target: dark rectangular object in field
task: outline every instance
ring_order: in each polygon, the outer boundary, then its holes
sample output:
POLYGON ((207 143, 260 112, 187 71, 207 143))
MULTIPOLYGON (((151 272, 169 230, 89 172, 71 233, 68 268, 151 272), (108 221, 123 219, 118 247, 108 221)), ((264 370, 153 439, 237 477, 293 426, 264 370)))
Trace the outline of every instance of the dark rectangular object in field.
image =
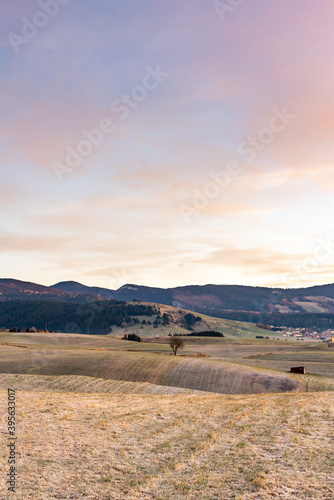
POLYGON ((305 374, 305 367, 291 367, 291 373, 305 374))

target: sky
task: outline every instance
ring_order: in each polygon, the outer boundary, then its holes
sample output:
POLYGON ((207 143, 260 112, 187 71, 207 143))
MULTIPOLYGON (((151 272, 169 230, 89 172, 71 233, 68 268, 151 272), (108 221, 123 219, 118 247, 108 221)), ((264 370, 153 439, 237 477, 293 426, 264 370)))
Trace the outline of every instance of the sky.
POLYGON ((126 283, 163 287, 213 283, 284 287, 297 287, 334 282, 333 168, 334 152, 334 4, 332 0, 167 0, 19 0, 3 3, 0 24, 0 157, 1 174, 0 225, 1 276, 50 285, 65 279, 115 289, 126 283))

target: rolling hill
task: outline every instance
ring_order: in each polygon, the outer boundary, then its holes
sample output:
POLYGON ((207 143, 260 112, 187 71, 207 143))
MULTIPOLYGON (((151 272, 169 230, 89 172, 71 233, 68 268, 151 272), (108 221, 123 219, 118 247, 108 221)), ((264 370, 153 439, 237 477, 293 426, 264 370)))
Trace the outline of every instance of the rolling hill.
POLYGON ((111 325, 128 321, 124 320, 102 325, 105 314, 99 314, 105 306, 98 305, 114 301, 124 301, 130 303, 138 303, 143 302, 155 305, 161 304, 218 318, 251 323, 262 323, 278 326, 318 328, 323 330, 334 329, 334 285, 327 285, 298 289, 283 289, 230 285, 187 286, 165 289, 133 285, 124 285, 116 291, 98 287, 89 287, 73 281, 61 282, 49 287, 10 279, 1 279, 0 284, 0 327, 12 327, 20 325, 9 324, 10 319, 18 321, 14 313, 7 310, 12 308, 24 311, 34 306, 25 306, 23 302, 38 304, 38 313, 35 317, 22 313, 21 324, 28 315, 30 324, 26 327, 34 326, 45 329, 48 314, 59 319, 60 323, 48 328, 71 332, 109 333, 111 325), (77 315, 73 308, 83 306, 77 315), (65 304, 74 304, 71 309, 65 304), (90 318, 94 317, 94 324, 90 318), (15 302, 21 302, 15 306, 15 302))
POLYGON ((217 316, 224 312, 240 311, 254 313, 334 313, 334 284, 295 289, 270 288, 233 285, 220 285, 186 286, 167 289, 127 284, 115 291, 94 287, 87 287, 75 282, 66 282, 53 285, 57 288, 72 293, 95 293, 110 298, 127 301, 131 301, 135 298, 143 301, 164 304, 217 316))
MULTIPOLYGON (((143 350, 132 350, 129 342, 110 339, 105 345, 109 344, 110 348, 81 348, 74 338, 72 345, 68 347, 60 343, 51 345, 45 344, 42 350, 38 345, 25 342, 19 344, 15 344, 16 335, 11 335, 12 342, 2 343, 0 353, 0 373, 5 374, 53 376, 62 377, 75 375, 98 379, 150 384, 169 387, 228 394, 250 394, 268 392, 286 392, 297 391, 299 384, 297 380, 284 373, 272 372, 261 368, 242 365, 225 361, 214 360, 188 356, 171 356, 167 343, 161 353, 161 345, 152 345, 150 353, 143 350)), ((35 337, 31 333, 30 340, 35 337)))
MULTIPOLYGON (((16 391, 19 438, 19 468, 18 497, 40 500, 74 498, 100 499, 201 498, 234 499, 309 498, 331 500, 334 492, 332 448, 333 418, 334 352, 321 343, 243 338, 188 338, 183 356, 172 356, 167 342, 129 342, 113 337, 70 334, 0 332, 0 411, 2 420, 7 418, 8 387, 16 391), (307 365, 307 375, 289 374, 288 370, 292 363, 307 365), (204 352, 208 357, 197 356, 204 352)), ((233 325, 233 322, 211 318, 215 325, 233 325)), ((3 453, 0 458, 1 469, 6 470, 7 458, 3 453)), ((0 496, 7 498, 5 484, 3 480, 0 485, 0 496)), ((176 309, 166 305, 167 313, 176 309)))
POLYGON ((60 282, 49 287, 33 283, 10 279, 0 279, 0 301, 13 300, 51 300, 80 302, 113 299, 131 302, 135 299, 155 303, 164 304, 217 316, 223 313, 241 312, 269 314, 274 313, 294 314, 299 313, 334 313, 334 284, 323 285, 297 289, 290 289, 244 286, 236 285, 206 285, 200 286, 194 285, 171 288, 167 289, 129 284, 124 285, 117 290, 111 290, 99 287, 89 287, 74 281, 60 282))
POLYGON ((40 301, 44 300, 53 301, 87 303, 85 302, 103 300, 104 297, 87 291, 83 293, 76 291, 71 292, 58 289, 55 287, 49 287, 29 282, 12 279, 0 279, 0 302, 16 300, 33 301, 37 300, 40 301))
POLYGON ((101 297, 109 299, 117 299, 117 291, 99 287, 90 287, 74 281, 68 281, 64 282, 60 282, 48 288, 54 288, 70 294, 88 294, 88 295, 101 297))

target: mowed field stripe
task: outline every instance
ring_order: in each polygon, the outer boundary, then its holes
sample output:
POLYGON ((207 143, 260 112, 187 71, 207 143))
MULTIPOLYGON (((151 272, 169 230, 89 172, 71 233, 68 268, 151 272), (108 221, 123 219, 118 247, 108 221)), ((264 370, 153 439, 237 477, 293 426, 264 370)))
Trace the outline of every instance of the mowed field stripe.
MULTIPOLYGON (((153 384, 230 394, 239 393, 278 392, 296 390, 298 386, 297 378, 273 372, 266 372, 256 367, 243 366, 214 360, 175 356, 163 354, 121 351, 53 350, 51 356, 45 356, 45 352, 35 349, 31 351, 34 361, 33 365, 31 361, 30 350, 3 348, 7 357, 3 362, 7 373, 9 360, 19 373, 29 373, 37 375, 50 376, 56 375, 60 376, 71 375, 92 377, 102 379, 120 380, 132 382, 145 382, 153 384)), ((91 379, 90 383, 93 390, 95 384, 91 379)), ((78 390, 82 382, 76 382, 78 390)), ((0 366, 1 373, 2 360, 0 366)))

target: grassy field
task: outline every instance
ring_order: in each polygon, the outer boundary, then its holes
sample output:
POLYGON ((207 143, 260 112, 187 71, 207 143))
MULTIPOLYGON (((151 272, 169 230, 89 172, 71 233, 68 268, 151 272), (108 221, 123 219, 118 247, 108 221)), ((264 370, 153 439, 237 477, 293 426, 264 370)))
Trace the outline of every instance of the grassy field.
POLYGON ((69 376, 76 375, 112 380, 120 380, 134 382, 147 382, 151 384, 230 394, 244 393, 277 392, 297 390, 299 384, 289 376, 255 368, 231 363, 193 357, 172 356, 168 354, 164 354, 141 352, 133 352, 118 350, 100 350, 66 348, 67 349, 45 347, 40 351, 34 344, 27 347, 19 346, 3 345, 0 351, 0 373, 7 374, 11 373, 50 376, 69 376))
POLYGON ((83 376, 109 380, 119 380, 222 393, 251 393, 287 390, 332 390, 334 381, 334 350, 328 349, 327 344, 311 342, 297 342, 281 340, 260 340, 252 338, 205 338, 193 337, 185 339, 186 343, 182 355, 172 356, 168 341, 160 338, 159 342, 141 343, 125 341, 109 336, 93 336, 70 334, 0 333, 0 373, 30 374, 48 376, 83 376), (290 366, 306 366, 306 376, 295 376, 290 374, 290 366), (200 354, 208 357, 201 358, 200 354))
MULTIPOLYGON (((63 394, 51 392, 31 392, 19 391, 17 395, 18 437, 17 445, 19 474, 17 493, 9 495, 13 499, 51 500, 55 499, 118 500, 220 499, 259 500, 286 499, 302 500, 311 499, 331 500, 334 496, 333 451, 334 393, 231 396, 208 394, 199 395, 63 394)), ((1 433, 5 432, 6 392, 0 390, 1 433)), ((0 498, 8 498, 3 479, 0 483, 0 498)), ((2 452, 0 465, 3 472, 7 470, 6 457, 2 452)))
POLYGON ((41 391, 64 392, 91 393, 126 394, 187 394, 202 393, 201 391, 169 386, 151 384, 146 382, 130 382, 122 380, 113 380, 94 377, 75 375, 51 376, 24 374, 0 374, 0 390, 5 390, 9 387, 14 387, 18 391, 41 391))
POLYGON ((334 350, 328 349, 327 343, 304 342, 277 340, 235 339, 221 339, 203 340, 196 344, 187 346, 187 352, 193 353, 199 350, 217 360, 226 361, 249 366, 266 368, 283 372, 289 372, 292 366, 305 366, 307 374, 320 375, 327 377, 334 377, 334 350))
MULTIPOLYGON (((4 473, 0 482, 0 498, 25 500, 82 499, 92 500, 207 499, 271 500, 276 499, 332 499, 334 494, 333 470, 334 352, 322 343, 255 339, 248 327, 241 324, 248 332, 245 337, 206 338, 196 337, 187 338, 184 350, 174 357, 165 337, 140 343, 121 340, 118 335, 102 336, 41 333, 0 333, 0 428, 4 439, 6 434, 6 389, 16 389, 19 482, 17 492, 8 496, 5 489, 4 473), (306 365, 306 376, 288 373, 292 365, 306 365)), ((6 470, 6 454, 1 454, 1 471, 6 470)))

